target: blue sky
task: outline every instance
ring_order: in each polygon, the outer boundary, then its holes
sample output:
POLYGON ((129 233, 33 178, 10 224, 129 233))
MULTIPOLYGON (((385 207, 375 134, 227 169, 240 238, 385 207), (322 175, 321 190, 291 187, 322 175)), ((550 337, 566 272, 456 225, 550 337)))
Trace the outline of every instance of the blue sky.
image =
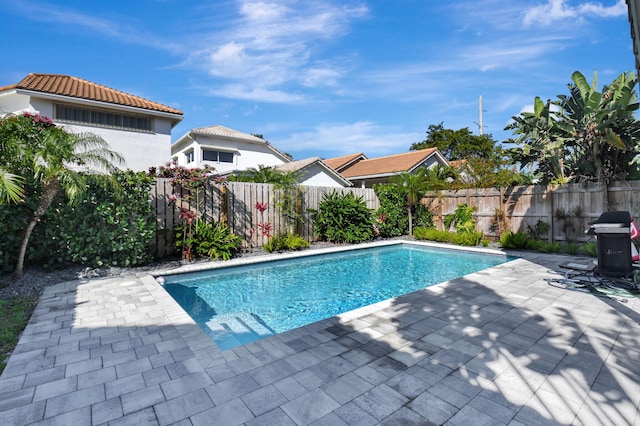
POLYGON ((218 124, 249 133, 260 133, 275 146, 299 159, 315 156, 326 158, 362 151, 370 158, 407 151, 412 143, 423 140, 429 125, 443 122, 445 128, 479 130, 479 96, 483 96, 483 130, 501 142, 511 135, 503 130, 511 117, 530 107, 535 96, 545 99, 566 93, 572 72, 579 70, 590 80, 597 69, 599 87, 610 82, 621 73, 635 68, 625 0, 580 1, 560 0, 379 0, 357 1, 327 0, 228 0, 42 1, 0 0, 0 37, 3 47, 3 59, 0 63, 0 86, 16 83, 30 72, 74 75, 183 110, 185 119, 173 129, 173 141, 192 128, 218 124))

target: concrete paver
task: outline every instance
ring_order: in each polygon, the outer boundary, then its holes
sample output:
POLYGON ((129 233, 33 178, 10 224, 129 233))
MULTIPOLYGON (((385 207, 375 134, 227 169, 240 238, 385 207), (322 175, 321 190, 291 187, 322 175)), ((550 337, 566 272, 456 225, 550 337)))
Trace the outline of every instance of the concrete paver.
POLYGON ((0 424, 107 424, 111 425, 170 424, 264 424, 299 425, 444 424, 448 425, 639 424, 640 370, 640 301, 600 297, 551 286, 545 279, 559 276, 565 256, 522 253, 518 260, 226 351, 221 351, 150 275, 62 283, 46 289, 0 380, 0 424))

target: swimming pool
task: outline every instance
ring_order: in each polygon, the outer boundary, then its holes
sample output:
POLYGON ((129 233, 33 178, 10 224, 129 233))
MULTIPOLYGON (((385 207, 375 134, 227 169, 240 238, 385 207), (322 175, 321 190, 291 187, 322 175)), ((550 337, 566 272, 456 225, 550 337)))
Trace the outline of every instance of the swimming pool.
POLYGON ((389 246, 378 247, 245 265, 164 277, 164 288, 214 341, 223 350, 228 349, 381 301, 412 292, 420 289, 509 261, 514 257, 426 247, 408 244, 397 244, 389 246))

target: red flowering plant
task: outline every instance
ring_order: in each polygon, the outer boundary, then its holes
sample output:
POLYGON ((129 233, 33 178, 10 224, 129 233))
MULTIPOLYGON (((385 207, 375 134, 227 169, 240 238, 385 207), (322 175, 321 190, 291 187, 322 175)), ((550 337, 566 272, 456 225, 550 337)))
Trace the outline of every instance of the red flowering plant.
POLYGON ((257 245, 257 240, 254 245, 254 238, 256 241, 259 233, 264 237, 270 239, 273 235, 274 228, 273 224, 264 220, 264 213, 268 208, 268 203, 257 202, 255 207, 260 214, 260 220, 255 227, 251 228, 249 232, 250 236, 251 246, 254 247, 257 245))
POLYGON ((182 252, 182 260, 191 261, 193 256, 193 246, 197 243, 198 239, 200 201, 202 192, 208 184, 225 184, 226 179, 214 173, 215 169, 208 165, 203 168, 189 168, 177 166, 172 162, 158 168, 150 168, 148 174, 153 177, 169 178, 175 190, 180 189, 167 197, 169 204, 178 206, 180 210, 178 217, 181 222, 175 229, 176 245, 182 252))

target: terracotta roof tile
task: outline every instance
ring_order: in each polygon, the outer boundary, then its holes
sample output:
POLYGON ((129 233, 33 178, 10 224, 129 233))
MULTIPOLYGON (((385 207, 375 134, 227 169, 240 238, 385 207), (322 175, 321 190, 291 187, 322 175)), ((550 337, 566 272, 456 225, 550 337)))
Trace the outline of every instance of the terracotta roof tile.
POLYGON ((21 89, 76 98, 103 102, 155 111, 182 115, 182 111, 154 102, 85 80, 75 77, 63 75, 49 74, 39 74, 31 73, 17 84, 0 88, 0 92, 12 89, 21 89))
POLYGON ((411 170, 437 151, 436 147, 427 149, 414 151, 406 153, 370 159, 362 160, 341 172, 342 175, 347 178, 388 174, 407 172, 411 170))
POLYGON ((367 157, 362 153, 354 153, 356 154, 351 154, 343 156, 327 159, 323 160, 326 165, 337 171, 339 171, 353 161, 358 159, 358 157, 363 157, 364 160, 367 157))

